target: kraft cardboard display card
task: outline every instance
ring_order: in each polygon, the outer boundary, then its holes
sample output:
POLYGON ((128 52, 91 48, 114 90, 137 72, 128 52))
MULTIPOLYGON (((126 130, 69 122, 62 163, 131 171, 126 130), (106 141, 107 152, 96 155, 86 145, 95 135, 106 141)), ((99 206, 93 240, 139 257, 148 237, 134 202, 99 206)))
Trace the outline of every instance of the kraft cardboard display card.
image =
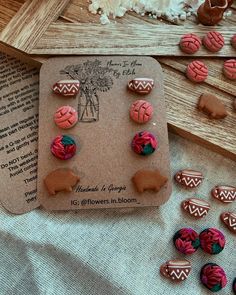
POLYGON ((38 148, 37 144, 38 132, 38 70, 33 68, 10 56, 0 53, 0 146, 0 170, 1 174, 0 181, 0 200, 3 206, 12 213, 20 214, 31 210, 39 206, 37 199, 36 183, 37 175, 37 162, 38 148))
POLYGON ((168 139, 164 97, 162 69, 157 61, 149 57, 130 57, 126 56, 118 57, 111 56, 101 57, 62 57, 49 59, 42 67, 40 73, 39 134, 38 183, 38 195, 41 205, 48 210, 56 210, 131 207, 158 206, 164 203, 169 199, 171 192, 168 139))

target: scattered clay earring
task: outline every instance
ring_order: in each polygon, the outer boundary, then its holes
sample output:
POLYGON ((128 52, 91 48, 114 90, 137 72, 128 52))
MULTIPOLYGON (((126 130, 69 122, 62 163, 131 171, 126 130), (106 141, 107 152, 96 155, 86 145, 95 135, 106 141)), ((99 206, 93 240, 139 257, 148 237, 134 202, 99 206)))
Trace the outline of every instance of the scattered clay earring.
POLYGON ((200 241, 200 245, 203 251, 205 251, 205 252, 213 255, 215 254, 219 254, 224 249, 225 245, 226 242, 225 237, 221 231, 215 228, 207 228, 200 233, 199 237, 200 241))
POLYGON ((203 62, 196 60, 194 61, 193 61, 187 66, 186 75, 189 79, 190 80, 193 82, 199 83, 205 81, 208 75, 208 69, 206 65, 203 62))
POLYGON ((223 72, 225 76, 226 77, 231 80, 236 80, 236 59, 231 59, 226 61, 225 60, 223 67, 223 72))
POLYGON ((235 295, 236 295, 236 277, 233 282, 232 288, 235 295))
POLYGON ((236 48, 236 33, 231 39, 231 44, 235 50, 236 48))
POLYGON ((179 45, 181 50, 185 53, 189 54, 193 54, 197 52, 200 48, 202 44, 202 43, 201 39, 195 34, 191 33, 190 34, 186 34, 182 36, 179 45))
POLYGON ((227 284, 227 278, 223 268, 218 265, 214 263, 207 263, 202 267, 200 275, 200 279, 203 285, 211 291, 214 292, 216 292, 220 290, 226 286, 227 284))
POLYGON ((220 217, 221 220, 232 233, 236 234, 236 213, 230 212, 225 212, 221 214, 220 217))
POLYGON ((188 198, 181 203, 181 206, 185 212, 186 212, 191 216, 196 217, 194 218, 199 219, 205 217, 208 213, 210 209, 210 204, 206 201, 201 199, 195 198, 188 198))
POLYGON ((210 31, 204 36, 203 40, 203 44, 208 50, 212 52, 216 52, 220 51, 223 47, 225 43, 224 42, 224 38, 222 34, 216 31, 210 31))
POLYGON ((222 185, 220 186, 215 186, 211 191, 211 193, 212 197, 222 202, 223 203, 231 203, 236 200, 236 187, 227 185, 222 185))
POLYGON ((195 253, 199 247, 200 246, 200 242, 198 233, 194 230, 191 228, 183 228, 178 231, 175 234, 173 238, 173 241, 175 246, 177 250, 183 254, 189 255, 195 253))
POLYGON ((193 189, 197 187, 201 184, 203 180, 203 176, 201 172, 189 169, 185 169, 177 172, 174 177, 176 182, 179 184, 181 184, 184 188, 189 189, 193 189))
POLYGON ((182 282, 183 281, 187 279, 192 269, 191 264, 188 260, 182 259, 184 260, 170 260, 161 265, 160 270, 161 275, 162 275, 167 278, 176 283, 182 282))

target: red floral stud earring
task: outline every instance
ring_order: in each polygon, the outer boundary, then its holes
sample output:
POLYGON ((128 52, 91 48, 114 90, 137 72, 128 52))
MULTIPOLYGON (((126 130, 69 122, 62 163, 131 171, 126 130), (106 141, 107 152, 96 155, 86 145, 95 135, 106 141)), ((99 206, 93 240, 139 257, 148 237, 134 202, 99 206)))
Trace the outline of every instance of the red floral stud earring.
POLYGON ((226 286, 227 284, 227 278, 223 268, 218 265, 214 263, 207 263, 202 267, 200 275, 200 279, 203 285, 211 291, 214 292, 216 292, 220 290, 226 286))
POLYGON ((225 245, 226 242, 225 237, 222 232, 215 228, 207 228, 201 232, 199 236, 200 240, 200 245, 202 249, 206 252, 210 254, 217 254, 221 252, 224 249, 225 245))
POLYGON ((175 234, 173 238, 173 241, 175 246, 178 251, 184 254, 188 254, 186 255, 192 254, 196 252, 200 245, 200 242, 198 233, 191 228, 183 228, 178 231, 175 234))

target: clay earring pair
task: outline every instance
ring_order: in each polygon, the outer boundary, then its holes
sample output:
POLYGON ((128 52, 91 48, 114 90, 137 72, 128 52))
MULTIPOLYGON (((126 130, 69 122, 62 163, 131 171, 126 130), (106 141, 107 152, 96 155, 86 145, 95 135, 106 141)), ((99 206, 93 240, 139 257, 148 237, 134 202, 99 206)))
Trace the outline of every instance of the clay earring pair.
MULTIPOLYGON (((213 292, 217 292, 226 286, 228 281, 225 273, 223 268, 218 265, 214 263, 206 263, 201 269, 200 275, 200 279, 203 285, 207 288, 213 292)), ((182 259, 176 259, 174 260, 170 260, 166 262, 161 265, 160 270, 161 275, 175 283, 179 283, 185 281, 188 277, 190 273, 192 268, 191 264, 188 260, 182 259)), ((236 292, 236 278, 233 283, 233 291, 236 292)))
MULTIPOLYGON (((193 54, 197 52, 200 48, 202 44, 203 44, 205 48, 211 52, 216 52, 220 51, 223 47, 225 43, 224 38, 222 34, 216 31, 210 31, 204 36, 202 41, 200 37, 195 34, 192 33, 184 35, 181 39, 179 45, 181 50, 185 53, 189 54, 193 54)), ((232 44, 233 48, 235 44, 235 36, 233 36, 231 44, 232 44)))
POLYGON ((224 248, 226 242, 225 237, 222 232, 215 228, 208 228, 204 230, 199 234, 194 230, 191 228, 183 228, 178 231, 174 234, 173 241, 175 246, 177 250, 183 254, 187 255, 191 255, 197 251, 199 247, 205 252, 209 254, 217 254, 221 252, 224 248))
MULTIPOLYGON (((193 82, 198 83, 203 82, 207 79, 208 75, 208 68, 203 62, 198 60, 195 60, 188 64, 186 71, 186 74, 187 78, 193 82)), ((223 73, 225 77, 231 80, 236 80, 236 59, 229 59, 224 62, 223 67, 223 73)))

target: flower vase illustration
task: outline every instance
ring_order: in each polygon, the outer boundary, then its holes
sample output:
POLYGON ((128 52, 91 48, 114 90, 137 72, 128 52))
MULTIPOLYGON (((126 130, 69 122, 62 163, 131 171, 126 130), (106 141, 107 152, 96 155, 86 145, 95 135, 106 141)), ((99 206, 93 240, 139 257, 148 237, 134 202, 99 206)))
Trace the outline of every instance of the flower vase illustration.
POLYGON ((109 74, 110 70, 108 67, 101 67, 101 61, 97 60, 92 61, 87 61, 81 64, 75 65, 71 65, 67 66, 64 70, 60 71, 61 74, 66 74, 69 78, 79 80, 80 82, 80 89, 78 103, 78 113, 80 122, 95 122, 99 120, 99 99, 98 92, 106 92, 112 88, 113 84, 113 80, 109 74))

